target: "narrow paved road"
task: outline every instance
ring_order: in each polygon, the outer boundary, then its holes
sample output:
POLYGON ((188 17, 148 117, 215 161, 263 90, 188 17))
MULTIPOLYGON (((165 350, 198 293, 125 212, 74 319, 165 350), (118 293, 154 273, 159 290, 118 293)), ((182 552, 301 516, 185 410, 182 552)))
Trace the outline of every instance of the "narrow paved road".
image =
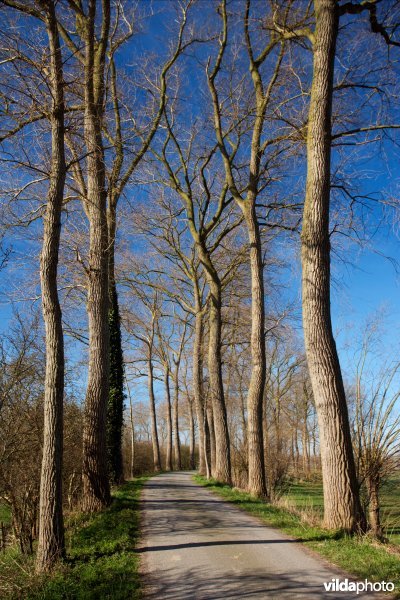
POLYGON ((323 583, 337 577, 341 580, 345 577, 307 552, 297 543, 275 530, 263 525, 255 518, 218 498, 209 491, 193 482, 191 473, 166 473, 149 480, 145 486, 142 498, 143 504, 142 539, 138 551, 141 555, 141 567, 146 599, 173 600, 253 599, 265 599, 298 598, 307 599, 328 598, 332 599, 371 598, 371 594, 354 594, 347 592, 325 592, 323 583))

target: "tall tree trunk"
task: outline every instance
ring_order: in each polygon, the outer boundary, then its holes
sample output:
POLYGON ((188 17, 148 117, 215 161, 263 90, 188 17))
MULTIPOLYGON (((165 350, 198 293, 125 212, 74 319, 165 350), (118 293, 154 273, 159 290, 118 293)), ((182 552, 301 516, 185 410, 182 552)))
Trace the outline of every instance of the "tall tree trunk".
POLYGON ((109 384, 108 301, 107 244, 107 235, 105 219, 105 194, 99 190, 95 181, 90 181, 88 188, 93 187, 93 195, 99 197, 97 191, 103 198, 98 208, 92 207, 92 217, 90 229, 90 271, 88 275, 89 354, 89 374, 85 405, 83 443, 83 510, 90 512, 100 510, 110 502, 110 494, 107 469, 106 436, 106 416, 109 384))
POLYGON ((207 479, 211 479, 211 452, 210 433, 207 416, 207 413, 205 409, 204 414, 204 429, 205 433, 204 438, 204 447, 203 449, 204 453, 205 471, 205 475, 207 479))
POLYGON ((206 419, 205 412, 203 388, 203 314, 199 305, 199 301, 195 295, 195 327, 193 347, 193 381, 194 397, 197 417, 199 436, 199 473, 206 476, 206 432, 205 423, 206 419))
POLYGON ((262 52, 259 58, 255 59, 249 29, 250 1, 245 2, 244 15, 244 31, 249 60, 249 67, 255 95, 254 118, 252 130, 248 176, 248 184, 244 195, 239 191, 243 184, 237 185, 234 173, 237 167, 234 163, 236 151, 231 151, 226 143, 226 137, 223 132, 223 120, 221 110, 221 104, 215 83, 218 74, 222 67, 223 57, 228 44, 228 24, 227 1, 221 2, 219 13, 222 18, 223 25, 220 38, 220 49, 213 69, 208 72, 208 84, 212 100, 215 132, 225 170, 226 182, 230 192, 242 211, 245 218, 249 238, 252 291, 252 331, 251 336, 252 370, 247 402, 248 412, 248 489, 258 496, 267 497, 265 473, 262 415, 262 406, 266 374, 265 337, 264 326, 264 294, 262 248, 256 212, 256 202, 259 191, 260 165, 263 152, 262 138, 267 106, 270 100, 272 91, 278 76, 283 56, 283 44, 276 57, 276 63, 269 82, 265 89, 260 69, 269 52, 262 52))
POLYGON ((106 435, 106 417, 109 387, 108 270, 108 240, 106 206, 107 196, 105 181, 105 171, 104 150, 102 136, 102 123, 104 115, 104 97, 105 57, 108 41, 110 21, 110 0, 102 0, 102 26, 101 39, 97 42, 95 33, 96 11, 96 0, 88 0, 88 14, 83 25, 85 48, 84 82, 85 92, 84 136, 87 155, 87 211, 89 219, 89 261, 87 282, 88 288, 89 356, 88 383, 85 404, 83 435, 83 492, 82 507, 84 511, 91 512, 100 510, 109 504, 111 500, 107 468, 106 435))
POLYGON ((161 462, 158 435, 155 403, 154 386, 153 366, 151 353, 148 360, 148 386, 149 396, 150 410, 151 424, 152 436, 153 456, 154 470, 157 472, 161 471, 161 462))
POLYGON ((119 304, 115 276, 115 248, 116 226, 116 210, 117 202, 115 197, 110 192, 107 213, 108 246, 109 308, 108 314, 109 330, 109 373, 109 391, 107 409, 107 448, 108 468, 110 481, 116 484, 121 483, 123 479, 122 438, 124 403, 124 381, 123 356, 119 304))
MULTIPOLYGON (((247 437, 247 425, 246 410, 245 399, 244 395, 240 389, 240 412, 241 424, 243 444, 247 451, 248 448, 247 437)), ((263 430, 263 436, 264 444, 266 438, 264 435, 264 428, 263 430)))
POLYGON ((346 400, 340 366, 332 330, 330 306, 330 249, 329 226, 330 190, 331 120, 332 94, 336 40, 338 28, 336 0, 314 0, 316 21, 314 51, 313 78, 309 114, 307 144, 307 178, 302 233, 302 276, 303 322, 307 358, 318 417, 324 492, 324 524, 330 528, 339 528, 352 532, 365 525, 359 497, 346 400))
POLYGON ((179 430, 179 372, 185 341, 187 324, 185 323, 180 342, 176 358, 174 358, 175 367, 174 380, 174 422, 175 436, 174 440, 175 446, 175 461, 177 470, 182 470, 181 449, 179 430))
POLYGON ((130 409, 130 414, 131 436, 131 454, 130 473, 130 477, 133 478, 135 473, 135 431, 134 426, 133 407, 132 400, 130 395, 129 393, 130 409))
MULTIPOLYGON (((265 393, 263 400, 263 414, 262 418, 263 434, 264 452, 264 456, 268 455, 270 448, 270 441, 268 425, 269 426, 267 415, 267 399, 265 393)), ((267 467, 267 473, 271 466, 270 464, 266 463, 267 467)), ((267 479, 268 482, 268 476, 267 479)))
POLYGON ((262 253, 261 241, 255 207, 255 197, 248 197, 245 212, 245 216, 248 230, 250 253, 251 281, 252 288, 251 323, 251 345, 252 365, 251 376, 247 399, 247 431, 248 453, 248 489, 250 493, 259 497, 267 498, 264 457, 263 428, 263 399, 266 377, 265 324, 264 289, 262 253))
POLYGON ((215 477, 216 469, 216 440, 214 424, 213 411, 212 406, 207 406, 207 421, 209 432, 209 453, 210 457, 209 461, 210 473, 211 477, 215 477))
POLYGON ((369 516, 369 524, 372 532, 374 536, 381 540, 383 539, 383 529, 381 524, 380 515, 379 487, 379 478, 372 476, 367 478, 366 483, 368 492, 369 502, 369 506, 368 510, 369 516))
POLYGON ((174 443, 175 465, 176 470, 182 470, 181 453, 180 439, 179 432, 179 364, 180 361, 176 363, 174 375, 174 395, 173 414, 174 436, 174 443))
POLYGON ((293 465, 296 476, 297 477, 298 476, 296 460, 295 445, 294 438, 294 434, 292 430, 291 439, 291 443, 290 458, 293 465))
POLYGON ((310 475, 310 463, 309 444, 308 419, 308 400, 307 396, 304 396, 304 412, 303 417, 302 440, 303 467, 304 473, 310 475))
POLYGON ((47 6, 46 22, 49 41, 50 61, 50 76, 52 99, 51 127, 52 133, 52 158, 50 184, 44 222, 44 231, 40 273, 41 277, 43 313, 46 331, 46 366, 44 400, 44 437, 40 489, 39 537, 35 569, 39 572, 50 570, 58 559, 65 554, 62 500, 63 407, 64 383, 64 349, 62 319, 57 287, 57 270, 61 225, 61 214, 66 173, 64 138, 64 123, 63 62, 58 33, 54 2, 50 1, 47 6))
POLYGON ((166 364, 164 372, 164 383, 166 396, 167 414, 167 441, 166 464, 165 471, 173 471, 172 452, 173 448, 172 421, 171 398, 170 393, 169 370, 168 364, 167 366, 166 364))
POLYGON ((222 318, 221 313, 221 286, 218 277, 214 274, 213 279, 209 278, 211 297, 209 312, 209 338, 208 361, 208 368, 210 384, 210 392, 212 404, 213 421, 215 436, 215 470, 213 475, 217 480, 231 484, 231 471, 230 446, 222 374, 221 341, 222 318))
MULTIPOLYGON (((298 440, 298 427, 296 426, 293 431, 294 444, 295 454, 295 468, 298 475, 299 470, 300 454, 298 440)), ((281 444, 281 449, 282 447, 282 442, 281 444)))
POLYGON ((110 345, 109 349, 110 365, 110 380, 107 411, 107 444, 108 466, 110 480, 116 484, 121 483, 123 478, 122 437, 124 400, 123 359, 119 307, 117 291, 114 280, 109 286, 109 327, 110 345))
MULTIPOLYGON (((196 248, 205 273, 210 292, 209 323, 208 365, 209 383, 209 394, 212 405, 213 428, 215 437, 215 469, 212 476, 219 480, 231 484, 231 469, 230 446, 222 373, 221 341, 222 329, 222 320, 221 283, 204 242, 191 224, 192 235, 196 242, 196 248)), ((212 434, 210 422, 209 421, 210 439, 212 434)))
POLYGON ((195 422, 192 403, 188 398, 189 417, 190 439, 190 470, 194 470, 196 465, 195 456, 195 442, 196 444, 195 435, 195 422))

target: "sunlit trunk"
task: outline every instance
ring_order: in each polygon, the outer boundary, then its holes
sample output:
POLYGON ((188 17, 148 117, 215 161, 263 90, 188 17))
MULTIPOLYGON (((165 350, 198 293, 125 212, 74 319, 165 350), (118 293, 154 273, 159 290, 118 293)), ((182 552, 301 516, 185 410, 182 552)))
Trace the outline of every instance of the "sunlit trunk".
POLYGON ((88 381, 85 403, 83 431, 83 486, 82 509, 88 512, 101 510, 111 502, 107 466, 106 437, 106 418, 109 389, 109 339, 108 316, 109 303, 108 274, 108 238, 106 209, 107 197, 105 175, 105 164, 102 131, 104 112, 105 58, 110 21, 110 0, 102 0, 102 40, 100 45, 95 36, 96 9, 97 5, 94 0, 89 0, 88 11, 83 30, 85 46, 84 71, 84 101, 85 105, 84 124, 84 137, 86 150, 87 182, 86 209, 89 221, 89 256, 87 272, 87 282, 88 296, 87 301, 89 340, 88 381))
POLYGON ((154 383, 153 364, 151 354, 148 359, 148 382, 149 402, 150 408, 151 428, 152 440, 153 454, 153 458, 154 470, 157 472, 161 471, 161 463, 157 424, 156 411, 154 389, 154 383))
POLYGON ((175 467, 178 471, 182 469, 181 455, 181 450, 179 428, 179 361, 176 365, 174 375, 174 392, 173 415, 174 441, 175 467))
POLYGON ((52 107, 51 120, 52 140, 51 173, 44 224, 44 229, 40 268, 43 314, 46 332, 46 369, 44 391, 43 453, 40 486, 39 536, 35 570, 42 572, 49 570, 65 554, 62 496, 63 411, 64 381, 64 347, 61 311, 59 301, 57 285, 57 270, 59 251, 62 209, 66 171, 64 141, 64 98, 63 63, 58 34, 54 3, 49 1, 46 19, 50 56, 50 77, 52 96, 52 107))
POLYGON ((255 201, 252 201, 245 213, 249 239, 252 300, 251 311, 252 318, 251 333, 251 345, 252 367, 251 376, 247 399, 247 433, 248 455, 248 489, 250 493, 259 497, 267 497, 265 474, 263 431, 263 399, 266 376, 265 326, 264 289, 262 254, 262 249, 258 223, 255 208, 255 201))
POLYGON ((194 399, 197 417, 199 436, 199 474, 206 475, 206 442, 205 413, 203 387, 203 334, 203 316, 198 298, 196 295, 195 318, 195 328, 193 346, 193 383, 194 399))
POLYGON ((336 37, 338 28, 337 4, 335 0, 314 0, 316 21, 314 50, 313 79, 309 112, 307 146, 307 169, 306 192, 301 239, 302 245, 302 276, 303 322, 307 359, 318 418, 324 493, 324 522, 327 527, 354 531, 365 526, 358 491, 346 400, 341 371, 332 329, 330 305, 330 247, 329 224, 330 198, 331 116, 336 37))
POLYGON ((171 408, 170 385, 169 376, 170 374, 168 364, 164 368, 164 383, 166 398, 167 420, 167 440, 166 461, 166 465, 165 467, 166 471, 173 471, 172 456, 173 443, 172 428, 172 412, 171 408))

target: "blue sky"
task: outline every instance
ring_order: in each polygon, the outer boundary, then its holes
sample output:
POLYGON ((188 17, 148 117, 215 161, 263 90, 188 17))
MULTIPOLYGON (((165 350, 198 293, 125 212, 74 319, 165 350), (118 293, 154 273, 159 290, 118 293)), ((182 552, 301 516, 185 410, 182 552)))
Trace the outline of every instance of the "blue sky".
MULTIPOLYGON (((349 259, 353 262, 354 266, 342 263, 333 255, 332 314, 343 366, 346 371, 351 369, 351 353, 344 349, 351 340, 356 339, 369 317, 380 310, 385 309, 386 313, 383 325, 382 341, 388 350, 393 349, 396 354, 399 347, 398 339, 400 319, 399 292, 399 276, 389 260, 369 249, 359 249, 356 245, 348 244, 347 249, 349 259)), ((384 152, 376 145, 373 157, 368 164, 362 167, 375 171, 375 176, 363 183, 364 191, 395 195, 399 169, 398 156, 393 154, 393 149, 387 144, 384 152)), ((121 57, 122 62, 129 62, 130 52, 133 58, 144 50, 150 50, 160 55, 165 46, 166 24, 171 13, 170 4, 159 1, 155 3, 156 13, 152 19, 149 28, 150 35, 143 35, 135 52, 131 50, 121 57)), ((400 243, 388 223, 371 238, 370 245, 378 252, 400 262, 400 243)), ((21 238, 24 234, 23 230, 19 235, 20 241, 11 240, 19 259, 18 266, 11 278, 6 281, 4 272, 0 274, 3 279, 0 288, 12 286, 21 277, 24 266, 23 255, 25 248, 21 238)), ((6 330, 11 313, 11 309, 3 293, 0 298, 0 331, 6 330)), ((296 256, 291 293, 299 299, 299 282, 300 268, 296 256)), ((381 217, 377 211, 375 216, 377 220, 381 217)))
MULTIPOLYGON (((332 316, 343 369, 349 375, 354 372, 354 355, 359 348, 363 333, 371 320, 378 319, 381 324, 379 330, 379 351, 375 365, 378 370, 389 360, 398 361, 400 357, 400 341, 399 337, 400 329, 400 284, 399 275, 391 262, 386 258, 371 251, 363 251, 359 257, 355 257, 355 267, 339 267, 340 281, 337 285, 333 284, 332 295, 332 316)), ((400 261, 400 242, 394 239, 390 240, 382 233, 378 238, 380 250, 400 261)))

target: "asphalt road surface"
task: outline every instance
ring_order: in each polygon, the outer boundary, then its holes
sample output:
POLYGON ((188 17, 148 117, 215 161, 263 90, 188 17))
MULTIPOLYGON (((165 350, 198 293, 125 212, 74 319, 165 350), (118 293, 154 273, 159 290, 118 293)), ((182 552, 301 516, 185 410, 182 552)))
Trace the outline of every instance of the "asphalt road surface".
POLYGON ((344 579, 345 575, 305 550, 300 544, 274 529, 262 525, 258 519, 225 502, 192 480, 192 472, 165 473, 149 480, 144 487, 142 498, 142 536, 138 551, 141 555, 141 568, 145 598, 156 600, 172 599, 176 600, 251 599, 310 599, 325 598, 330 599, 369 598, 378 596, 370 593, 326 592, 323 584, 335 578, 344 579))

